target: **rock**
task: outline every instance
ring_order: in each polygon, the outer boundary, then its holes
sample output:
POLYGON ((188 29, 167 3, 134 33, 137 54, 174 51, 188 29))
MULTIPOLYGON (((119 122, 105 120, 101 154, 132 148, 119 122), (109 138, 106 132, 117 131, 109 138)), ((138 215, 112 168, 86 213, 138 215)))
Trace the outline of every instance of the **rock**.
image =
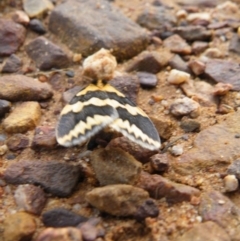
POLYGON ((157 81, 157 76, 154 74, 149 73, 145 72, 137 72, 137 74, 140 84, 142 87, 146 87, 150 88, 152 87, 156 87, 157 83, 158 79, 157 81))
POLYGON ((225 94, 226 95, 221 96, 220 104, 219 108, 219 110, 221 106, 224 108, 222 109, 227 111, 226 113, 234 112, 234 110, 238 110, 237 109, 240 104, 240 96, 238 92, 234 91, 230 91, 225 94))
POLYGON ((2 227, 4 231, 3 234, 3 240, 6 241, 12 241, 31 240, 31 239, 33 235, 36 230, 36 222, 34 216, 31 215, 24 212, 16 212, 18 213, 8 215, 4 221, 3 227, 2 227))
POLYGON ((25 12, 20 10, 16 10, 12 15, 12 20, 17 23, 27 26, 28 25, 30 20, 28 16, 25 12))
POLYGON ((42 220, 43 224, 47 227, 65 227, 76 226, 83 222, 87 221, 87 218, 83 216, 77 214, 66 209, 62 208, 54 208, 43 213, 42 216, 42 220))
POLYGON ((44 37, 40 36, 42 37, 38 37, 30 42, 25 48, 27 53, 31 59, 35 62, 37 67, 41 70, 49 70, 53 68, 64 68, 68 66, 70 62, 69 58, 68 57, 61 48, 50 41, 44 37))
POLYGON ((45 34, 47 31, 45 27, 41 21, 37 19, 32 19, 29 23, 29 28, 33 31, 39 34, 45 34))
POLYGON ((179 55, 175 54, 169 61, 169 64, 172 69, 174 69, 188 73, 191 73, 191 71, 188 66, 187 64, 179 55))
POLYGON ((240 67, 238 63, 236 62, 226 60, 222 60, 215 59, 207 61, 205 71, 205 73, 208 77, 216 82, 228 83, 232 85, 233 86, 233 90, 238 91, 240 90, 240 85, 239 81, 240 75, 240 67))
POLYGON ((123 184, 118 184, 116 185, 110 185, 103 187, 95 188, 91 191, 86 194, 86 199, 91 205, 95 207, 101 211, 112 215, 124 217, 128 216, 132 216, 136 215, 138 208, 149 198, 148 193, 140 188, 129 185, 123 184))
POLYGON ((5 153, 9 150, 8 149, 7 145, 3 144, 5 145, 0 145, 0 156, 3 156, 5 154, 7 154, 5 153))
POLYGON ((58 5, 51 13, 49 21, 49 29, 64 43, 74 52, 80 53, 84 56, 88 56, 102 48, 113 49, 113 55, 122 60, 130 58, 136 55, 144 49, 148 43, 148 36, 145 30, 121 13, 112 5, 108 1, 100 0, 98 3, 100 7, 96 10, 96 0, 82 1, 71 0, 58 5), (69 36, 75 36, 70 39, 69 36))
POLYGON ((213 94, 218 96, 222 96, 225 95, 233 88, 231 84, 226 83, 222 83, 221 82, 217 83, 214 87, 213 94))
POLYGON ((28 101, 30 102, 24 102, 16 106, 15 108, 6 119, 3 120, 2 125, 5 131, 9 133, 23 133, 29 130, 34 128, 38 123, 41 117, 41 110, 40 106, 38 102, 32 102, 28 101))
POLYGON ((224 187, 226 192, 230 192, 235 191, 237 190, 239 185, 238 180, 235 175, 229 175, 225 176, 223 180, 224 182, 224 187))
POLYGON ((175 156, 179 156, 183 154, 183 147, 180 145, 176 145, 172 146, 172 148, 170 150, 171 154, 175 156))
POLYGON ((199 75, 203 74, 206 66, 204 63, 198 60, 194 60, 190 61, 188 65, 194 74, 198 76, 199 75))
POLYGON ((12 104, 8 101, 0 99, 0 117, 3 117, 6 113, 10 111, 11 105, 12 104))
POLYGON ((115 148, 111 148, 107 149, 98 149, 93 151, 90 156, 90 161, 97 178, 101 186, 115 184, 134 184, 137 180, 139 176, 141 169, 142 164, 135 160, 134 157, 129 154, 121 149, 115 148))
POLYGON ((208 58, 214 59, 221 58, 225 57, 224 56, 224 54, 217 48, 209 48, 207 49, 206 49, 204 53, 203 53, 201 57, 204 59, 205 58, 209 59, 208 58))
POLYGON ((15 191, 14 195, 15 201, 17 205, 18 209, 37 215, 39 215, 44 207, 47 200, 47 198, 44 192, 40 187, 28 184, 24 184, 26 185, 19 185, 15 191))
POLYGON ((233 161, 228 167, 227 172, 228 174, 236 176, 236 178, 240 180, 240 159, 237 159, 233 161))
POLYGON ((178 27, 173 29, 174 33, 179 35, 184 39, 187 41, 196 41, 209 40, 211 37, 211 31, 207 30, 206 29, 205 27, 201 26, 195 26, 187 25, 189 26, 184 26, 178 27))
POLYGON ((234 33, 230 41, 229 46, 229 51, 236 52, 234 53, 240 54, 240 40, 239 35, 235 34, 234 33))
POLYGON ((170 111, 174 116, 178 116, 189 115, 192 117, 195 117, 199 115, 199 111, 200 105, 195 101, 187 97, 185 97, 183 98, 174 100, 170 107, 170 111))
POLYGON ((10 55, 16 52, 23 43, 25 39, 26 31, 26 29, 21 25, 11 20, 2 18, 1 20, 0 18, 0 56, 10 55))
POLYGON ((17 151, 23 149, 24 149, 29 146, 29 139, 26 135, 20 134, 16 134, 11 136, 10 136, 6 143, 8 147, 9 150, 13 151, 17 151))
POLYGON ((67 196, 71 194, 79 179, 82 174, 79 166, 57 161, 49 161, 45 162, 40 160, 28 161, 23 160, 12 164, 8 166, 4 174, 4 178, 7 183, 16 184, 28 184, 28 183, 32 184, 39 185, 44 188, 45 191, 57 196, 62 197, 67 196))
POLYGON ((166 52, 161 53, 157 51, 144 51, 134 58, 127 64, 126 69, 127 72, 137 71, 148 72, 154 74, 158 73, 163 67, 167 65, 168 62, 172 55, 166 52))
POLYGON ((174 84, 178 85, 183 83, 189 80, 190 78, 190 74, 187 73, 179 70, 173 69, 172 69, 169 74, 167 80, 170 84, 174 84))
POLYGON ((150 159, 150 162, 151 166, 154 170, 155 171, 159 173, 163 173, 168 171, 169 167, 169 161, 168 157, 166 153, 162 154, 157 154, 153 155, 150 159))
POLYGON ((165 39, 163 42, 164 47, 169 48, 171 52, 179 54, 186 55, 191 54, 191 46, 189 46, 185 40, 178 35, 176 34, 173 35, 165 39))
POLYGON ((53 9, 54 7, 54 6, 51 1, 47 0, 37 1, 39 0, 24 0, 23 3, 23 7, 24 11, 28 14, 28 16, 32 18, 32 17, 36 17, 43 14, 48 11, 53 9))
POLYGON ((123 150, 133 156, 136 160, 144 163, 148 162, 150 157, 154 154, 156 154, 156 151, 152 151, 144 148, 135 143, 130 141, 128 138, 124 137, 120 137, 111 140, 107 147, 110 149, 117 148, 119 148, 123 150))
POLYGON ((51 87, 46 83, 39 82, 38 80, 33 79, 33 78, 22 75, 5 75, 0 77, 0 98, 11 101, 35 101, 48 99, 52 97, 53 93, 51 87))
POLYGON ((20 69, 22 65, 22 62, 20 58, 14 54, 12 54, 7 60, 4 65, 3 64, 2 71, 0 72, 5 73, 11 73, 18 72, 20 69))
POLYGON ((189 202, 192 198, 196 196, 198 197, 200 195, 200 191, 197 189, 183 184, 175 183, 157 174, 151 175, 145 172, 142 172, 142 173, 139 180, 137 184, 137 186, 147 191, 152 198, 156 199, 160 199, 164 197, 166 198, 167 202, 172 203, 176 203, 180 202, 187 201, 189 202))
POLYGON ((43 230, 39 235, 36 240, 37 241, 76 241, 83 241, 81 232, 78 228, 68 227, 66 228, 48 228, 43 230))
POLYGON ((195 241, 196 240, 201 241, 209 240, 207 241, 231 241, 231 239, 225 230, 221 227, 215 223, 211 221, 207 221, 207 222, 197 224, 192 227, 194 228, 192 228, 186 232, 180 237, 177 238, 176 241, 192 241, 194 236, 195 241))
POLYGON ((197 54, 201 53, 206 49, 208 48, 209 44, 208 42, 198 41, 194 41, 192 45, 192 52, 197 55, 197 54))
POLYGON ((55 128, 50 126, 40 126, 36 128, 35 131, 31 147, 37 150, 42 148, 53 149, 57 144, 55 133, 55 128))
POLYGON ((184 131, 188 133, 189 132, 198 132, 200 131, 201 123, 195 120, 189 119, 184 119, 182 120, 181 121, 180 126, 184 131))
POLYGON ((199 12, 197 13, 191 13, 187 16, 187 20, 191 25, 191 23, 194 24, 199 23, 197 24, 202 23, 199 25, 203 25, 206 26, 210 23, 211 19, 211 15, 207 12, 199 12))

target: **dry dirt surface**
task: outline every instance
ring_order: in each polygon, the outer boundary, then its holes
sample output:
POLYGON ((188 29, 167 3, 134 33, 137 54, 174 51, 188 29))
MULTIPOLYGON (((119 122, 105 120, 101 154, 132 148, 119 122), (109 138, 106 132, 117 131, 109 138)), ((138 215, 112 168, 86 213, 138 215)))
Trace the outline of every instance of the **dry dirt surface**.
POLYGON ((142 241, 240 241, 240 193, 239 189, 240 167, 240 1, 206 0, 75 0, 0 0, 0 241, 142 241), (64 147, 57 143, 55 129, 62 108, 85 86, 92 81, 83 74, 83 61, 102 48, 109 49, 118 62, 111 84, 149 115, 161 138, 161 149, 154 151, 143 148, 117 133, 102 131, 82 146, 64 147))

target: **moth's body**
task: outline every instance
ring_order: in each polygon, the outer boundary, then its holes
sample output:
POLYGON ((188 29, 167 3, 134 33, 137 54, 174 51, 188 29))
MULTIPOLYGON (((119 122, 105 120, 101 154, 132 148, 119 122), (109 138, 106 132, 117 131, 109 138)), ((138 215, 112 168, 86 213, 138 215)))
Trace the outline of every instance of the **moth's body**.
POLYGON ((108 127, 113 130, 121 133, 132 141, 137 143, 143 147, 152 150, 160 149, 160 138, 153 124, 146 114, 141 109, 137 107, 120 92, 106 82, 101 80, 97 81, 94 81, 88 86, 75 95, 68 105, 64 107, 61 113, 59 121, 57 126, 56 133, 58 143, 64 146, 70 146, 80 144, 82 144, 102 130, 108 127))

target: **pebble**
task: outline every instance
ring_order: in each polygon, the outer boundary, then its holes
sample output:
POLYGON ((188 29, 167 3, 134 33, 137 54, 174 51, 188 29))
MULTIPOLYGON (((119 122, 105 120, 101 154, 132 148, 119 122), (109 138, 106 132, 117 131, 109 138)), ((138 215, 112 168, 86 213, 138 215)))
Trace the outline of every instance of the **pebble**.
POLYGON ((17 55, 13 54, 12 53, 3 66, 1 72, 4 73, 13 73, 18 72, 21 68, 23 63, 22 62, 22 61, 17 55))
POLYGON ((127 63, 126 68, 125 70, 128 72, 136 71, 147 72, 154 74, 158 73, 164 67, 168 64, 169 61, 172 56, 171 54, 166 52, 167 51, 160 53, 162 52, 154 51, 144 51, 135 57, 127 63))
POLYGON ((33 31, 39 34, 45 34, 47 31, 43 24, 40 20, 36 19, 31 19, 29 23, 29 28, 33 31))
POLYGON ((235 175, 228 175, 226 176, 225 176, 223 180, 224 182, 224 187, 226 192, 232 192, 237 190, 239 185, 238 180, 235 175))
POLYGON ((169 74, 167 78, 167 80, 170 84, 174 84, 178 85, 183 83, 189 80, 190 78, 190 74, 179 70, 173 69, 172 69, 169 74))
POLYGON ((110 2, 103 0, 98 0, 99 11, 96 11, 96 4, 95 0, 79 1, 70 0, 56 6, 50 15, 49 22, 49 30, 53 33, 75 53, 80 53, 84 56, 88 56, 94 53, 100 49, 107 46, 107 48, 113 50, 112 54, 119 60, 123 60, 128 59, 136 55, 145 49, 148 44, 148 35, 146 31, 119 11, 110 2), (67 37, 69 36, 76 36, 73 38, 67 37))
POLYGON ((7 154, 5 153, 9 150, 8 149, 7 145, 0 145, 0 156, 3 156, 5 154, 7 154))
POLYGON ((172 146, 172 148, 170 150, 171 154, 175 156, 179 156, 183 154, 183 147, 180 145, 176 145, 172 146))
POLYGON ((28 240, 32 238, 37 228, 35 219, 33 215, 23 212, 16 212, 18 213, 11 214, 6 217, 2 226, 3 231, 4 229, 3 236, 3 240, 5 241, 9 241, 28 240))
POLYGON ((188 65, 194 74, 198 76, 199 75, 203 74, 206 66, 202 61, 197 60, 194 60, 190 61, 188 65))
MULTIPOLYGON (((240 34, 233 34, 229 44, 229 51, 236 53, 239 55, 240 55, 240 34)), ((238 28, 240 29, 240 27, 238 28)), ((238 31, 240 32, 240 30, 238 31)))
POLYGON ((96 175, 97 179, 102 186, 106 185, 115 184, 134 184, 137 180, 139 176, 142 167, 141 163, 135 160, 135 158, 128 153, 119 148, 115 148, 103 149, 104 148, 95 150, 91 153, 90 158, 91 164, 96 175))
POLYGON ((178 117, 179 116, 190 115, 191 117, 195 117, 199 115, 199 111, 200 105, 195 101, 187 97, 182 98, 176 99, 175 99, 171 105, 170 107, 170 111, 173 115, 178 117))
POLYGON ((42 211, 46 203, 47 199, 47 198, 44 192, 40 187, 29 184, 24 184, 26 185, 19 185, 15 191, 14 196, 15 201, 17 205, 18 209, 28 212, 32 214, 39 215, 42 211))
POLYGON ((144 87, 153 88, 151 87, 156 87, 157 83, 158 79, 157 81, 157 76, 154 74, 149 73, 145 72, 137 72, 137 75, 141 86, 144 87))
POLYGON ((86 199, 91 205, 95 207, 99 210, 115 216, 125 217, 132 216, 136 215, 138 209, 149 197, 147 192, 140 188, 129 185, 123 184, 117 184, 113 185, 107 185, 109 186, 95 188, 91 191, 86 194, 86 199))
POLYGON ((186 55, 191 54, 192 50, 191 51, 191 46, 187 44, 187 43, 183 38, 176 34, 173 35, 165 39, 163 42, 164 47, 169 48, 171 52, 179 54, 186 55))
POLYGON ((232 85, 227 83, 222 83, 221 82, 217 83, 214 87, 214 89, 213 94, 219 96, 221 96, 225 95, 233 88, 232 85))
POLYGON ((194 41, 192 45, 192 52, 197 55, 198 54, 202 53, 202 52, 208 48, 209 44, 208 42, 200 41, 194 41))
POLYGON ((10 136, 7 141, 6 143, 8 147, 8 149, 12 151, 16 151, 27 148, 29 145, 29 139, 26 135, 20 134, 16 134, 11 136, 10 136))
POLYGON ((184 119, 183 117, 183 120, 181 120, 180 126, 184 131, 188 133, 189 132, 198 132, 200 131, 201 123, 195 120, 189 119, 184 119))
POLYGON ((40 106, 38 102, 32 102, 28 101, 30 102, 24 102, 16 106, 13 110, 9 115, 8 117, 3 120, 2 125, 4 130, 9 133, 23 133, 29 130, 34 128, 38 123, 41 117, 41 110, 40 106))
POLYGON ((81 231, 77 228, 69 227, 65 227, 67 228, 48 228, 43 230, 36 239, 36 241, 75 241, 83 241, 81 231))
POLYGON ((208 48, 202 55, 201 57, 205 58, 203 57, 205 57, 213 59, 222 58, 224 57, 223 53, 217 48, 208 48))
POLYGON ((233 161, 228 167, 227 172, 229 175, 234 175, 239 181, 240 179, 240 159, 237 159, 233 161))
POLYGON ((0 99, 0 118, 4 116, 6 113, 10 111, 11 107, 11 103, 9 101, 0 99))
POLYGON ((190 13, 187 17, 187 21, 191 23, 200 22, 204 22, 205 24, 203 25, 208 25, 210 23, 211 19, 211 15, 209 13, 205 12, 199 12, 197 13, 190 13))
POLYGON ((169 159, 167 154, 165 153, 163 154, 156 154, 152 156, 151 155, 150 162, 151 166, 155 172, 159 173, 163 173, 168 171, 169 167, 169 159))
POLYGON ((57 146, 57 143, 55 133, 55 128, 50 126, 38 126, 35 130, 33 140, 31 146, 33 149, 37 149, 38 150, 42 148, 51 149, 57 146))
POLYGON ((23 11, 19 10, 16 10, 12 15, 12 20, 15 22, 23 25, 26 26, 29 24, 30 20, 30 19, 27 14, 23 11))
POLYGON ((24 0, 23 3, 23 7, 24 11, 28 14, 28 16, 32 18, 35 17, 39 16, 47 12, 48 11, 53 9, 54 7, 53 3, 49 0, 40 0, 42 1, 34 0, 24 0))
POLYGON ((49 227, 74 227, 78 225, 83 222, 87 221, 87 218, 83 216, 77 214, 64 208, 54 208, 43 213, 42 216, 42 221, 44 225, 44 226, 49 227))
POLYGON ((189 68, 187 63, 177 54, 175 54, 169 61, 169 66, 173 69, 174 69, 188 73, 191 73, 191 70, 189 68))
POLYGON ((37 67, 41 70, 49 70, 53 68, 66 68, 70 64, 70 60, 66 53, 58 46, 46 38, 42 36, 40 36, 29 42, 25 47, 25 49, 29 57, 35 62, 37 67))
POLYGON ((68 163, 57 161, 49 161, 45 162, 41 160, 37 160, 31 161, 21 160, 23 161, 16 162, 8 166, 4 174, 4 178, 7 183, 16 184, 31 184, 40 185, 45 191, 50 193, 56 196, 63 197, 69 196, 72 192, 82 174, 79 166, 68 163))
POLYGON ((3 99, 11 101, 24 101, 45 100, 51 98, 53 94, 52 90, 49 84, 45 83, 41 83, 41 82, 33 78, 22 75, 5 75, 0 77, 0 98, 3 99))

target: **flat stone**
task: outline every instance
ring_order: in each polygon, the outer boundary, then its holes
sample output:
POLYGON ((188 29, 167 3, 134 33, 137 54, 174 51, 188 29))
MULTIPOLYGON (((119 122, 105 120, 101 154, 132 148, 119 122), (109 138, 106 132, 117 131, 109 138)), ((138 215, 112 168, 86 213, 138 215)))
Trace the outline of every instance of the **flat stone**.
POLYGON ((157 76, 154 74, 149 73, 145 72, 137 72, 137 75, 141 86, 144 87, 153 88, 151 87, 156 87, 157 83, 158 79, 157 81, 157 76))
POLYGON ((239 63, 231 61, 226 60, 222 60, 215 59, 207 61, 205 71, 205 73, 208 77, 216 82, 220 82, 227 83, 231 84, 233 86, 233 90, 239 91, 240 89, 240 84, 239 80, 240 76, 240 68, 239 63))
POLYGON ((194 236, 194 240, 203 241, 207 241, 205 240, 212 241, 231 241, 231 239, 230 237, 225 230, 214 222, 210 221, 206 221, 208 222, 201 223, 194 225, 191 229, 186 232, 180 237, 177 238, 176 241, 192 241, 194 236))
POLYGON ((200 131, 201 123, 195 120, 191 119, 183 119, 180 124, 180 126, 184 131, 188 133, 189 132, 198 132, 200 131))
POLYGON ((29 147, 29 139, 26 135, 20 134, 16 134, 11 136, 10 136, 7 141, 6 143, 8 147, 9 150, 13 151, 17 151, 22 149, 26 149, 24 148, 29 147))
POLYGON ((43 83, 30 77, 29 77, 22 75, 5 75, 0 77, 0 98, 11 101, 35 101, 48 99, 52 97, 53 93, 51 88, 49 84, 45 83, 43 83))
POLYGON ((236 52, 234 53, 240 54, 240 39, 238 35, 239 34, 233 34, 233 35, 230 41, 229 46, 229 51, 236 52))
POLYGON ((10 111, 11 107, 11 103, 9 101, 0 99, 0 117, 3 117, 6 113, 10 111))
POLYGON ((208 48, 209 44, 208 42, 200 41, 194 41, 192 45, 192 49, 193 53, 197 55, 198 54, 202 52, 208 48))
POLYGON ((2 125, 6 132, 13 133, 23 133, 29 130, 34 128, 38 123, 41 117, 41 110, 40 106, 38 102, 32 102, 28 101, 30 102, 24 102, 16 106, 14 110, 10 113, 8 117, 4 119, 2 125))
POLYGON ((193 73, 198 76, 199 75, 203 74, 206 66, 205 63, 202 62, 198 60, 193 60, 191 61, 190 61, 188 65, 193 73))
POLYGON ((95 207, 101 211, 112 215, 124 217, 129 216, 134 216, 136 213, 140 205, 142 205, 149 197, 147 192, 140 188, 129 185, 123 184, 119 184, 115 185, 107 185, 109 186, 95 188, 91 191, 86 194, 86 199, 91 205, 95 207))
POLYGON ((223 96, 227 94, 233 88, 231 84, 226 83, 222 83, 221 82, 217 83, 214 87, 214 89, 213 94, 217 96, 223 96))
POLYGON ((101 186, 115 184, 134 184, 137 180, 139 176, 141 169, 141 163, 135 160, 135 158, 126 152, 121 149, 116 148, 112 148, 108 149, 98 149, 93 151, 90 156, 90 161, 97 178, 101 186))
POLYGON ((61 48, 44 37, 40 36, 42 37, 38 37, 30 42, 25 48, 27 53, 31 59, 35 62, 37 67, 41 70, 49 70, 53 68, 64 68, 68 66, 70 62, 70 61, 67 55, 61 48))
POLYGON ((121 13, 112 5, 107 1, 100 0, 98 3, 100 7, 96 10, 96 4, 95 0, 91 0, 87 1, 83 0, 78 1, 74 0, 71 0, 57 6, 51 13, 49 21, 49 29, 64 43, 74 52, 80 53, 84 56, 87 56, 97 51, 102 48, 111 49, 113 50, 112 54, 121 60, 130 58, 136 55, 144 49, 148 43, 148 36, 145 30, 121 13))
POLYGON ((57 196, 62 197, 67 196, 71 194, 79 179, 80 175, 82 175, 81 171, 79 166, 57 161, 49 161, 45 162, 40 160, 28 161, 23 160, 12 164, 8 166, 4 174, 4 178, 7 183, 16 184, 32 184, 39 185, 44 188, 45 191, 57 196))
POLYGON ((17 55, 13 54, 7 59, 7 60, 3 66, 2 71, 0 72, 5 73, 14 73, 20 70, 21 66, 22 66, 22 62, 20 58, 17 55))
POLYGON ((180 202, 187 201, 189 202, 193 197, 197 197, 200 195, 200 191, 197 189, 183 184, 175 183, 161 176, 156 174, 150 175, 149 173, 143 172, 142 172, 139 180, 137 184, 137 186, 147 191, 152 198, 156 199, 160 199, 164 197, 166 198, 167 202, 172 203, 176 203, 180 202))
POLYGON ((169 61, 169 65, 172 69, 176 69, 187 73, 191 73, 191 72, 190 68, 189 68, 187 63, 177 54, 175 54, 169 61))
POLYGON ((163 41, 163 46, 170 49, 171 52, 179 54, 186 55, 191 54, 191 46, 187 44, 187 43, 183 38, 176 34, 173 35, 167 38, 163 41))
POLYGON ((14 195, 15 201, 17 205, 18 209, 37 215, 39 215, 44 207, 47 200, 47 198, 44 192, 40 187, 28 184, 24 184, 26 185, 19 185, 15 191, 14 195))
POLYGON ((31 240, 32 237, 37 227, 35 219, 33 215, 23 212, 16 212, 18 213, 8 215, 5 219, 4 222, 3 227, 2 227, 4 231, 3 234, 3 239, 4 241, 23 240, 31 240))
POLYGON ((2 19, 4 18, 0 19, 0 56, 10 55, 16 52, 23 43, 25 39, 26 31, 26 30, 22 25, 15 22, 9 19, 2 19))
POLYGON ((77 214, 66 209, 62 208, 54 208, 43 213, 42 216, 42 220, 43 224, 47 227, 68 227, 72 226, 74 227, 87 220, 87 218, 83 216, 77 214))

